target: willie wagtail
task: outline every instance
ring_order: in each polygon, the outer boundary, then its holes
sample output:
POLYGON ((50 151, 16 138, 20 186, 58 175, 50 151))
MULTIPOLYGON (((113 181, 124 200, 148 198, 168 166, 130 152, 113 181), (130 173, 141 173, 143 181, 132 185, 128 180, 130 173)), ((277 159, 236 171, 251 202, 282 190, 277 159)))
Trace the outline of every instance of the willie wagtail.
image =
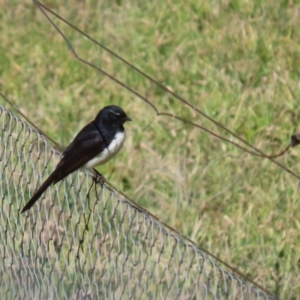
POLYGON ((22 213, 30 209, 33 205, 51 184, 57 183, 71 173, 79 169, 85 171, 94 168, 95 166, 104 164, 119 152, 124 143, 125 137, 125 131, 123 125, 126 121, 132 121, 121 108, 114 105, 104 107, 93 121, 88 124, 81 130, 63 153, 61 159, 56 168, 36 192, 24 207, 21 212, 22 213))

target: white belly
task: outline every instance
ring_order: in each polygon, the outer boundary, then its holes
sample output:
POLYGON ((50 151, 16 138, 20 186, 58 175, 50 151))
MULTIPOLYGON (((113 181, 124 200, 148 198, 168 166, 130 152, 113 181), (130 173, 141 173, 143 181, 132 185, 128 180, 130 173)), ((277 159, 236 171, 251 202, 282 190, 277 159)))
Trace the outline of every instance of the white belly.
POLYGON ((83 166, 81 168, 84 172, 84 170, 93 168, 96 166, 104 164, 117 154, 119 152, 123 145, 125 140, 125 132, 118 132, 115 137, 111 142, 109 146, 99 154, 92 159, 83 166))

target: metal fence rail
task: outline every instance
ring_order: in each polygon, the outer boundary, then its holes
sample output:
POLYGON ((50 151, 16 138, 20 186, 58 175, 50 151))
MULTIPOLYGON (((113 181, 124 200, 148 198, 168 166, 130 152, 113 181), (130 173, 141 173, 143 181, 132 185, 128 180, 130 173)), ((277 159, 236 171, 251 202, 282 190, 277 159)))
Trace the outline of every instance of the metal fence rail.
POLYGON ((7 299, 193 299, 276 299, 257 286, 240 278, 229 269, 190 242, 162 224, 146 212, 140 209, 128 200, 118 196, 117 192, 105 185, 95 184, 93 178, 87 174, 75 173, 62 182, 48 189, 43 198, 27 213, 20 215, 20 210, 43 180, 54 168, 60 156, 38 132, 22 121, 11 112, 0 106, 0 241, 0 282, 1 294, 7 299))

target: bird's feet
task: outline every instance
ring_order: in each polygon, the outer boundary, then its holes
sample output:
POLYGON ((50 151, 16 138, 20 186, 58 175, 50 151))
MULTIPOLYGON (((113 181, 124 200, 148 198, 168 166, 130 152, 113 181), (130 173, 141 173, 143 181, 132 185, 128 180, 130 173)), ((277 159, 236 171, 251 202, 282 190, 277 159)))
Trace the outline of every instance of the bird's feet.
POLYGON ((95 169, 94 168, 95 173, 94 182, 97 184, 103 185, 106 180, 104 176, 95 169))

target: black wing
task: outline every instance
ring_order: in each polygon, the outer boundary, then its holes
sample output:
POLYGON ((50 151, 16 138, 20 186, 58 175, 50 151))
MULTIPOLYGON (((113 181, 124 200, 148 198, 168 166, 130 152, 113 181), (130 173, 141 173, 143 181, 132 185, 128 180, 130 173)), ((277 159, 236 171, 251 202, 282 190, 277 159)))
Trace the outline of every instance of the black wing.
POLYGON ((68 147, 64 152, 61 160, 57 166, 56 171, 58 168, 57 174, 53 182, 55 183, 61 180, 68 175, 73 172, 79 169, 105 149, 107 147, 107 143, 105 142, 104 137, 99 131, 92 121, 81 130, 68 147))
POLYGON ((72 142, 64 152, 61 160, 58 164, 56 168, 50 176, 46 180, 27 203, 24 207, 21 212, 22 213, 31 208, 34 204, 52 183, 56 183, 63 179, 71 173, 77 170, 101 152, 107 147, 107 143, 105 142, 104 137, 99 131, 92 121, 84 127, 77 135, 72 142))

